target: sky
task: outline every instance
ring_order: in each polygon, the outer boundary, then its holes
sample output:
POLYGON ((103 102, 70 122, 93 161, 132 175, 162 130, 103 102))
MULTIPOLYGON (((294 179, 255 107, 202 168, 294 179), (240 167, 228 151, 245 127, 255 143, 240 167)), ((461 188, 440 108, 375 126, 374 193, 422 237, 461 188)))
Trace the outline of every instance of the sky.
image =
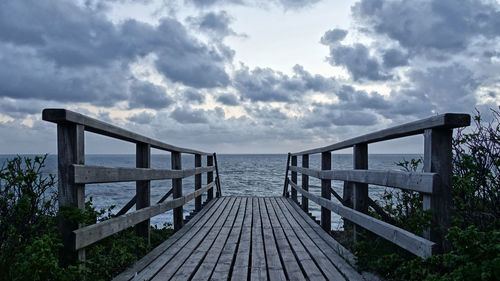
MULTIPOLYGON (((0 154, 56 153, 56 125, 40 120, 43 108, 66 108, 174 145, 219 153, 284 153, 319 147, 378 130, 447 112, 473 113, 475 108, 484 113, 500 105, 500 0, 425 0, 411 1, 389 0, 333 1, 319 0, 57 0, 1 0, 0 5, 0 154)), ((135 153, 135 145, 86 133, 86 153, 135 153)), ((377 153, 420 153, 423 142, 420 136, 370 146, 370 151, 377 153)))

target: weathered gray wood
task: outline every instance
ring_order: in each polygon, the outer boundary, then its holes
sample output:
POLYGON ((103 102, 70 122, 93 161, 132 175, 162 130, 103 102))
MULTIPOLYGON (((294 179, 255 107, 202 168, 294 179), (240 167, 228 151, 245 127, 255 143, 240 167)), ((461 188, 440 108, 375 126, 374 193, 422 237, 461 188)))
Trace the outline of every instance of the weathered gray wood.
POLYGON ((235 256, 231 274, 231 280, 236 281, 243 280, 247 280, 249 275, 250 263, 251 240, 253 213, 253 200, 250 198, 248 198, 242 229, 241 235, 236 252, 236 256, 235 256))
POLYGON ((439 174, 440 182, 437 186, 436 191, 431 195, 424 195, 423 202, 423 206, 424 210, 432 209, 432 225, 430 229, 424 233, 424 236, 439 245, 438 251, 450 251, 450 244, 446 241, 445 237, 448 233, 448 229, 450 226, 452 198, 451 192, 452 170, 452 129, 433 129, 431 130, 426 130, 424 136, 424 171, 429 172, 434 172, 439 174))
POLYGON ((134 195, 134 197, 120 210, 115 214, 115 216, 119 216, 124 214, 126 213, 135 205, 136 201, 136 195, 134 195))
POLYGON ((373 200, 369 197, 368 198, 368 205, 373 208, 378 215, 385 221, 393 225, 400 227, 399 223, 392 218, 388 213, 373 200))
MULTIPOLYGON (((292 169, 291 175, 291 179, 296 185, 297 183, 297 172, 294 172, 292 169)), ((291 197, 296 203, 297 201, 297 193, 296 191, 292 189, 291 192, 291 197)), ((297 166, 297 156, 292 156, 291 159, 291 166, 297 166)))
POLYGON ((232 265, 236 255, 238 248, 240 239, 242 235, 243 223, 246 215, 247 209, 247 202, 252 199, 244 197, 242 200, 235 222, 231 230, 231 232, 224 247, 211 277, 209 278, 212 280, 228 280, 232 265))
POLYGON ((259 205, 260 209, 262 226, 263 238, 265 249, 266 256, 267 270, 269 276, 269 280, 287 280, 284 271, 283 267, 281 263, 280 256, 277 247, 269 215, 266 205, 266 201, 270 201, 270 198, 264 198, 260 197, 259 200, 259 205))
MULTIPOLYGON (((353 186, 352 197, 353 209, 366 214, 368 211, 368 184, 364 183, 354 182, 353 186)), ((365 142, 361 144, 357 144, 353 146, 353 169, 358 170, 368 170, 368 146, 365 142)), ((354 224, 353 233, 354 243, 358 240, 359 233, 361 230, 358 225, 354 224)))
POLYGON ((434 186, 440 182, 438 173, 432 173, 410 172, 387 170, 339 170, 323 171, 290 166, 290 169, 309 176, 321 179, 339 180, 344 181, 355 182, 378 185, 397 188, 425 193, 432 193, 434 186))
MULTIPOLYGON (((331 211, 323 206, 321 209, 321 226, 329 233, 331 229, 331 211)), ((321 197, 327 200, 331 200, 331 180, 327 179, 321 179, 321 197)), ((321 155, 321 168, 323 171, 327 170, 331 170, 331 152, 323 152, 321 155)))
POLYGON ((137 272, 141 271, 155 260, 170 247, 175 243, 177 243, 180 239, 188 237, 190 232, 198 229, 197 225, 201 224, 213 215, 217 211, 219 206, 226 199, 220 198, 222 199, 210 202, 197 214, 180 230, 175 233, 164 242, 148 253, 148 254, 114 278, 113 277, 113 281, 127 281, 133 278, 137 272))
MULTIPOLYGON (((175 231, 179 230, 183 225, 184 218, 183 217, 183 207, 179 206, 174 209, 173 214, 173 222, 175 231)), ((182 170, 182 162, 181 153, 175 152, 171 152, 171 166, 172 170, 182 170)), ((182 179, 172 179, 173 199, 182 197, 182 179)))
POLYGON ((200 167, 192 169, 176 170, 161 169, 139 168, 109 167, 99 166, 73 165, 72 169, 75 175, 75 182, 78 183, 90 184, 97 183, 122 182, 128 181, 147 180, 179 179, 201 174, 210 171, 214 171, 216 167, 200 167))
POLYGON ((467 114, 459 114, 448 113, 435 116, 429 118, 416 121, 393 127, 343 141, 335 144, 291 154, 295 155, 312 154, 333 151, 351 147, 357 144, 366 143, 365 144, 389 140, 402 137, 420 134, 424 133, 424 130, 435 128, 449 128, 447 129, 469 126, 470 124, 470 116, 467 114))
MULTIPOLYGON (((85 184, 75 184, 74 177, 71 170, 71 165, 76 164, 84 164, 85 157, 84 152, 84 126, 76 124, 68 124, 62 123, 57 125, 58 168, 58 201, 60 210, 68 207, 85 208, 85 184)), ((72 223, 62 216, 59 216, 59 230, 61 234, 64 250, 68 255, 63 261, 63 263, 76 264, 77 260, 85 261, 85 249, 75 252, 74 245, 74 239, 71 232, 81 226, 72 223)))
POLYGON ((282 200, 278 198, 274 198, 270 200, 275 200, 277 205, 279 206, 279 211, 284 215, 282 216, 286 219, 285 223, 289 225, 292 231, 303 246, 303 247, 309 254, 309 255, 314 262, 327 280, 344 280, 344 278, 338 270, 336 269, 335 264, 333 264, 321 250, 311 239, 306 233, 302 227, 292 216, 292 215, 286 207, 282 200))
POLYGON ((173 152, 196 154, 207 155, 212 154, 191 149, 183 148, 164 143, 138 134, 110 124, 89 117, 75 112, 63 109, 44 109, 42 115, 43 120, 60 124, 66 124, 71 123, 85 126, 85 130, 88 131, 118 139, 136 143, 143 143, 150 144, 152 148, 173 152))
POLYGON ((251 257, 250 280, 267 280, 267 266, 264 248, 264 245, 262 233, 262 224, 260 214, 260 210, 258 198, 253 197, 253 219, 252 228, 251 257))
POLYGON ((134 212, 117 217, 73 231, 75 238, 75 248, 80 249, 127 228, 135 225, 161 213, 182 206, 193 199, 214 186, 214 181, 212 183, 188 195, 176 198, 170 201, 143 208, 134 212))
POLYGON ((285 174, 285 178, 283 191, 283 195, 284 197, 288 197, 289 196, 288 191, 288 174, 290 163, 291 154, 289 152, 287 156, 287 161, 285 174))
POLYGON ((158 204, 164 202, 169 196, 173 194, 173 188, 172 188, 156 203, 158 204))
MULTIPOLYGON (((265 200, 266 206, 269 216, 270 221, 272 225, 273 232, 281 259, 283 263, 283 267, 285 271, 286 278, 290 280, 306 280, 304 274, 299 265, 299 263, 295 257, 291 247, 286 237, 285 232, 280 223, 276 214, 276 211, 273 207, 273 203, 269 200, 265 200)), ((298 207, 296 203, 293 200, 289 199, 294 205, 298 207)))
POLYGON ((216 153, 213 154, 214 159, 216 175, 216 183, 217 187, 216 196, 221 198, 222 194, 220 183, 220 179, 218 167, 217 158, 216 153))
MULTIPOLYGON (((195 177, 195 190, 200 189, 202 184, 202 175, 200 174, 196 174, 195 177)), ((195 198, 195 211, 197 211, 201 210, 202 206, 202 196, 195 198)), ((201 155, 199 154, 195 154, 195 168, 198 168, 202 166, 202 162, 201 155)))
MULTIPOLYGON (((190 251, 200 243, 200 242, 213 227, 214 223, 223 216, 224 210, 229 211, 234 201, 232 198, 226 198, 217 208, 213 214, 212 212, 209 216, 205 216, 196 223, 189 232, 185 234, 177 241, 173 244, 147 266, 143 270, 139 271, 133 279, 138 281, 149 280, 170 262, 173 262, 179 264, 179 260, 173 261, 178 253, 186 249, 190 251)), ((214 200, 208 203, 210 203, 219 200, 214 200)), ((173 268, 174 272, 178 268, 173 268)), ((183 227, 179 232, 183 231, 183 227)))
POLYGON ((297 260, 308 279, 313 280, 326 280, 321 271, 312 259, 309 253, 304 247, 296 235, 292 227, 288 223, 281 209, 281 208, 274 199, 273 197, 270 201, 280 224, 295 256, 296 256, 297 260))
POLYGON ((235 202, 231 211, 224 222, 222 222, 218 227, 214 227, 204 239, 193 251, 187 259, 182 264, 172 278, 174 280, 185 280, 192 277, 195 280, 208 280, 210 277, 214 269, 223 247, 228 237, 237 215, 241 206, 241 198, 236 198, 235 202))
POLYGON ((235 206, 236 198, 231 198, 229 204, 217 219, 207 222, 208 227, 203 229, 193 236, 189 242, 176 253, 170 253, 172 257, 156 275, 151 279, 152 281, 169 280, 192 254, 199 251, 206 252, 212 244, 218 233, 235 206))
MULTIPOLYGON (((207 158, 207 167, 214 167, 213 156, 214 155, 208 155, 207 158)), ((212 200, 214 195, 213 193, 213 189, 210 189, 207 193, 207 199, 205 200, 209 201, 212 200)), ((213 172, 208 172, 207 175, 207 182, 212 182, 213 180, 213 172)))
MULTIPOLYGON (((309 179, 308 175, 304 174, 302 174, 302 188, 305 190, 309 190, 309 179)), ((305 168, 309 168, 309 156, 308 154, 304 154, 303 156, 302 154, 302 167, 305 168)), ((302 208, 307 214, 309 211, 308 199, 306 197, 302 197, 302 208)))
POLYGON ((280 198, 276 200, 282 200, 285 204, 288 210, 292 213, 290 217, 295 219, 301 226, 304 230, 332 262, 347 279, 351 281, 363 280, 362 276, 354 269, 354 267, 356 260, 354 255, 346 249, 327 233, 296 205, 291 203, 289 199, 280 198))
MULTIPOLYGON (((136 181, 136 211, 150 206, 150 200, 151 188, 149 180, 143 180, 139 181, 136 181)), ((150 145, 143 143, 136 143, 136 168, 150 168, 151 158, 150 145)), ((143 237, 147 239, 148 245, 150 242, 150 220, 148 219, 143 221, 135 226, 137 236, 143 237)))
POLYGON ((333 202, 329 200, 319 197, 305 190, 293 183, 290 183, 290 185, 312 201, 325 208, 336 213, 345 218, 382 237, 418 256, 425 258, 431 256, 435 248, 436 244, 433 242, 402 229, 384 222, 352 209, 333 202))

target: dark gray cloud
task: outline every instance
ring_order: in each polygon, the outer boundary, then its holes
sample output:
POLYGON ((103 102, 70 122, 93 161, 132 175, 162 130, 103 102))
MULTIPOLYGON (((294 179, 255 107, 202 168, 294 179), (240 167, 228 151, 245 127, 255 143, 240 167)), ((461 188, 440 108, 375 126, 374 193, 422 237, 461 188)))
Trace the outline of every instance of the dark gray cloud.
POLYGON ((391 108, 391 102, 378 93, 376 92, 372 92, 369 94, 363 90, 355 90, 352 86, 348 85, 343 85, 339 91, 336 94, 339 99, 339 104, 336 106, 340 109, 360 110, 365 109, 372 109, 382 111, 391 108))
POLYGON ((330 30, 326 32, 325 33, 320 40, 321 43, 325 45, 330 45, 335 44, 341 41, 346 37, 348 33, 347 30, 340 29, 336 28, 337 29, 330 30))
POLYGON ((392 48, 394 49, 389 49, 384 51, 383 56, 383 63, 386 68, 394 68, 396 67, 408 65, 408 55, 406 54, 402 51, 398 49, 392 48))
POLYGON ((217 101, 225 105, 232 106, 236 106, 240 104, 239 100, 237 96, 231 93, 223 93, 217 97, 217 101))
POLYGON ((301 120, 303 128, 307 129, 318 128, 329 128, 333 126, 370 126, 378 123, 378 116, 372 112, 368 111, 355 110, 355 111, 345 109, 339 110, 336 104, 316 104, 313 110, 307 113, 307 115, 301 120))
POLYGON ((259 6, 271 4, 279 5, 286 9, 298 9, 306 7, 311 6, 322 0, 183 0, 187 3, 190 3, 196 6, 201 8, 205 8, 213 6, 220 6, 229 4, 244 5, 259 6))
POLYGON ((189 103, 199 104, 203 104, 205 101, 205 95, 196 90, 192 89, 187 89, 183 91, 182 96, 185 101, 189 103))
POLYGON ((185 106, 181 107, 179 107, 174 110, 170 115, 171 118, 182 124, 208 123, 208 118, 205 111, 201 109, 195 109, 185 106))
POLYGON ((163 109, 174 103, 174 101, 171 97, 167 95, 166 90, 164 87, 152 84, 152 83, 140 81, 137 81, 131 84, 131 96, 129 100, 129 104, 130 108, 142 108, 163 109))
POLYGON ((209 34, 213 37, 217 39, 222 39, 230 35, 237 35, 229 26, 232 21, 232 19, 225 10, 219 12, 209 12, 201 15, 197 17, 188 17, 187 20, 193 26, 199 30, 209 34))
POLYGON ((471 0, 457 1, 451 0, 407 1, 362 0, 353 6, 352 10, 355 18, 368 29, 397 41, 400 45, 413 52, 424 53, 429 49, 447 52, 455 52, 464 50, 471 42, 473 38, 480 36, 487 38, 492 38, 500 36, 500 11, 498 3, 490 1, 471 0))
POLYGON ((139 113, 131 115, 132 116, 127 117, 127 120, 140 124, 149 124, 154 120, 155 116, 154 114, 144 111, 139 113))

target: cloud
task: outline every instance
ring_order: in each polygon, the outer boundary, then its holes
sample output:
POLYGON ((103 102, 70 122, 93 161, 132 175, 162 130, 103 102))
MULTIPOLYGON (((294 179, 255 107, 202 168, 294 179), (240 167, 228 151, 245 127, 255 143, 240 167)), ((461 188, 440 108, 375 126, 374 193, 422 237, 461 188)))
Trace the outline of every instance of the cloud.
POLYGON ((369 126, 377 124, 378 120, 377 114, 367 111, 340 109, 335 105, 323 104, 317 104, 302 120, 302 127, 306 129, 319 128, 329 128, 333 126, 369 126))
POLYGON ((396 67, 408 65, 408 55, 401 51, 401 50, 393 48, 394 49, 389 49, 384 51, 383 58, 383 63, 386 68, 394 68, 396 67))
POLYGON ((253 6, 261 6, 271 4, 278 5, 286 9, 299 9, 311 6, 322 0, 184 0, 185 2, 190 3, 197 7, 202 8, 206 8, 214 6, 219 6, 231 4, 253 6))
POLYGON ((207 33, 213 37, 220 40, 228 36, 236 34, 229 26, 232 21, 232 19, 226 11, 221 11, 219 12, 209 12, 201 15, 197 17, 188 17, 187 20, 190 24, 199 30, 207 33))
POLYGON ((204 110, 200 109, 195 109, 185 106, 181 107, 179 107, 174 110, 170 115, 171 118, 182 124, 208 123, 208 119, 204 110))
POLYGON ((239 105, 239 101, 237 96, 231 93, 223 93, 217 97, 217 101, 225 105, 231 106, 235 106, 239 105))
POLYGON ((136 114, 130 115, 131 116, 127 117, 127 120, 140 124, 147 124, 151 123, 154 119, 155 115, 151 113, 145 112, 147 111, 143 111, 141 112, 136 114))
POLYGON ((187 89, 183 91, 182 96, 185 101, 189 103, 202 104, 205 102, 205 96, 201 93, 200 92, 193 89, 187 89))
POLYGON ((352 6, 353 15, 360 24, 378 34, 385 35, 413 53, 424 53, 430 51, 455 52, 464 51, 474 38, 481 36, 491 39, 500 36, 500 11, 498 3, 475 0, 463 0, 458 5, 456 1, 450 0, 406 1, 363 0, 352 6))
POLYGON ((131 96, 129 100, 129 104, 130 108, 144 108, 161 109, 166 108, 170 105, 174 103, 174 101, 171 97, 167 95, 166 90, 164 87, 152 84, 152 83, 140 81, 137 81, 132 84, 131 89, 131 96))
POLYGON ((321 44, 326 45, 330 45, 335 44, 341 41, 345 38, 348 33, 348 31, 346 30, 340 29, 336 29, 330 30, 326 32, 325 33, 320 40, 321 44))

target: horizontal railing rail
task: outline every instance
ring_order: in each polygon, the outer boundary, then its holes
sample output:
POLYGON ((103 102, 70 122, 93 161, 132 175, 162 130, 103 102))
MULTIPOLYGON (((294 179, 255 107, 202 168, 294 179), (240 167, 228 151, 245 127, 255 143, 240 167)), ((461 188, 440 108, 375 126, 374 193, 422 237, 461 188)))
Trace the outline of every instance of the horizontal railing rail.
POLYGON ((450 224, 451 188, 451 157, 452 133, 453 129, 470 125, 470 116, 466 114, 454 114, 448 113, 390 128, 326 146, 295 153, 289 153, 287 163, 283 195, 290 196, 287 186, 291 186, 291 198, 307 213, 310 200, 321 206, 321 216, 320 223, 325 230, 331 231, 331 211, 344 218, 344 227, 352 229, 356 241, 360 227, 388 240, 416 255, 422 257, 427 257, 439 252, 446 251, 449 246, 444 238, 450 224), (368 195, 369 184, 419 192, 423 198, 423 209, 432 211, 432 226, 423 232, 423 238, 399 227, 389 214, 372 199, 368 195), (368 144, 383 141, 419 134, 424 134, 424 172, 409 172, 386 170, 368 170, 368 144), (353 170, 331 170, 331 151, 353 147, 353 170), (321 196, 315 195, 309 191, 309 177, 321 179, 321 196), (309 168, 309 155, 321 152, 321 170, 309 168), (342 196, 331 188, 331 180, 344 181, 342 196), (380 220, 368 215, 369 206, 384 220, 380 220), (297 165, 297 157, 302 156, 302 168, 297 165), (302 174, 302 182, 300 187, 297 180, 297 174, 302 174), (332 194, 341 204, 331 201, 332 194), (301 203, 296 199, 299 192, 302 197, 301 203))
POLYGON ((45 109, 42 114, 43 120, 56 123, 57 127, 58 159, 58 171, 59 175, 58 186, 58 199, 60 208, 71 206, 83 209, 85 205, 85 184, 136 181, 136 194, 113 218, 87 226, 74 224, 61 216, 59 226, 65 250, 74 253, 72 262, 85 259, 85 247, 109 236, 131 227, 135 226, 137 235, 145 237, 149 242, 150 230, 150 218, 173 209, 173 221, 175 231, 183 226, 183 207, 187 202, 195 200, 195 212, 200 211, 202 207, 202 194, 206 193, 206 201, 213 200, 213 192, 215 188, 217 197, 222 195, 218 171, 216 154, 170 145, 78 113, 63 109, 45 109), (136 168, 112 167, 85 165, 84 136, 85 131, 91 132, 136 144, 136 168), (171 169, 151 169, 151 148, 171 152, 171 169), (151 181, 172 179, 172 188, 155 204, 151 206, 151 181), (182 190, 182 179, 195 176, 194 187, 195 191, 184 196, 182 190), (182 169, 182 153, 195 155, 194 168, 182 169), (202 173, 206 173, 206 185, 202 187, 202 173), (202 167, 202 156, 206 157, 206 166, 202 167), (128 212, 135 205, 136 211, 128 212), (169 196, 174 198, 167 200, 169 196))

